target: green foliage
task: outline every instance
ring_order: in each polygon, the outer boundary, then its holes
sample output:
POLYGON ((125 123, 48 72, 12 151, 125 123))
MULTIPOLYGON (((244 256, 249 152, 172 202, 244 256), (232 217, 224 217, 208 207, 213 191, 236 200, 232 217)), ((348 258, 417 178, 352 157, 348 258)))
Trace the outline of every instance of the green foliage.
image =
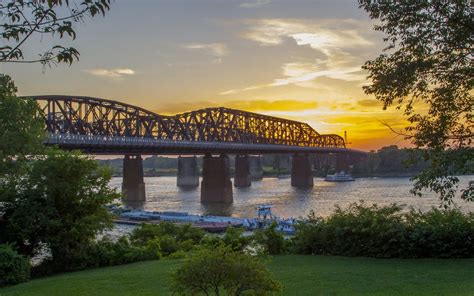
POLYGON ((168 222, 162 222, 158 224, 142 224, 138 227, 134 229, 130 236, 130 239, 133 245, 142 246, 149 244, 149 242, 155 240, 160 243, 160 250, 164 257, 179 251, 189 251, 193 249, 195 245, 198 245, 202 240, 205 234, 203 230, 197 228, 193 228, 190 224, 178 225, 168 222))
POLYGON ((449 258, 467 258, 474 257, 474 214, 462 214, 458 209, 442 210, 434 209, 425 213, 412 210, 404 214, 401 207, 395 204, 388 206, 381 207, 374 205, 368 207, 361 203, 353 203, 346 209, 337 208, 334 214, 327 218, 318 218, 312 215, 306 223, 302 223, 297 226, 297 232, 292 241, 292 249, 295 253, 306 254, 319 254, 353 256, 364 256, 382 258, 422 258, 426 257, 449 258))
POLYGON ((269 227, 262 230, 257 230, 253 236, 253 238, 258 245, 263 247, 265 254, 276 255, 286 253, 287 249, 286 241, 282 233, 276 230, 277 224, 278 223, 274 222, 269 227))
POLYGON ((0 286, 11 285, 17 284, 23 282, 28 281, 30 274, 30 265, 28 259, 20 255, 8 245, 0 245, 0 286))
POLYGON ((44 127, 44 123, 40 116, 38 104, 35 101, 27 99, 17 99, 16 94, 17 90, 14 83, 8 75, 0 74, 0 140, 0 177, 4 178, 11 175, 17 175, 19 167, 24 164, 25 159, 30 155, 42 151, 43 147, 42 142, 45 136, 44 127))
POLYGON ((237 227, 228 227, 223 237, 217 236, 209 236, 204 238, 203 244, 211 248, 216 247, 223 245, 228 247, 234 251, 241 252, 245 251, 252 242, 252 237, 243 235, 245 229, 237 227))
POLYGON ((81 1, 61 0, 26 0, 22 1, 11 0, 0 3, 0 12, 5 23, 0 23, 2 44, 0 48, 0 62, 18 62, 29 63, 38 62, 44 65, 48 65, 52 63, 66 63, 70 64, 79 58, 79 52, 73 47, 67 47, 57 44, 53 45, 43 53, 41 53, 39 59, 25 60, 21 47, 27 39, 37 34, 42 36, 46 35, 55 38, 62 39, 69 36, 73 41, 76 37, 76 32, 74 26, 77 23, 83 23, 86 18, 90 18, 100 15, 105 15, 106 11, 110 9, 110 0, 85 0, 81 1))
POLYGON ((234 251, 243 251, 251 242, 252 238, 248 236, 243 236, 244 228, 228 227, 226 230, 225 234, 222 238, 222 242, 227 246, 228 246, 234 251))
POLYGON ((182 295, 266 295, 272 292, 277 292, 281 290, 281 285, 272 278, 270 273, 265 266, 258 258, 247 255, 241 252, 234 251, 228 246, 221 245, 213 249, 202 249, 192 255, 173 275, 173 281, 172 292, 182 295))
POLYGON ((452 209, 443 210, 435 209, 425 213, 411 209, 410 213, 404 216, 408 227, 408 244, 407 248, 413 257, 420 258, 428 257, 453 258, 474 257, 474 213, 464 214, 458 210, 452 209))
MULTIPOLYGON (((161 258, 160 242, 156 240, 150 240, 146 246, 133 246, 126 237, 122 237, 115 242, 106 238, 90 244, 81 249, 76 251, 68 261, 67 271, 80 270, 90 268, 127 264, 140 261, 153 260, 157 260, 161 258)), ((65 271, 64 267, 59 264, 53 259, 42 261, 39 266, 35 266, 32 271, 33 276, 39 277, 61 271, 65 271)))
POLYGON ((86 246, 91 244, 98 233, 111 225, 111 217, 108 211, 104 206, 120 196, 108 187, 110 172, 98 166, 93 160, 75 153, 59 151, 52 151, 45 157, 37 160, 31 164, 31 170, 22 177, 22 183, 15 186, 15 201, 0 204, 0 212, 4 213, 0 222, 0 242, 13 243, 20 253, 30 256, 34 255, 38 250, 40 244, 45 244, 50 250, 53 258, 58 265, 67 270, 69 262, 86 246))
MULTIPOLYGON (((403 108, 410 124, 403 135, 417 147, 426 149, 424 158, 431 161, 431 167, 415 178, 414 193, 420 194, 423 189, 427 188, 440 194, 444 206, 450 205, 457 189, 458 179, 453 177, 453 173, 464 170, 468 160, 474 158, 472 146, 474 135, 473 109, 474 103, 472 88, 474 83, 472 69, 473 34, 474 20, 472 16, 472 5, 470 1, 381 1, 359 0, 360 7, 367 11, 372 19, 377 20, 375 30, 385 33, 384 41, 389 42, 382 55, 371 61, 366 62, 363 68, 369 72, 370 85, 364 87, 364 91, 384 103, 384 108, 394 104, 399 108, 403 108)), ((462 196, 465 200, 474 201, 474 187, 464 188, 462 196)))
POLYGON ((89 260, 85 261, 81 260, 81 263, 86 263, 88 267, 94 267, 118 265, 140 261, 161 259, 161 253, 160 242, 156 240, 149 241, 146 246, 133 246, 126 237, 121 237, 118 241, 114 242, 107 239, 103 239, 94 244, 92 244, 87 253, 89 260))

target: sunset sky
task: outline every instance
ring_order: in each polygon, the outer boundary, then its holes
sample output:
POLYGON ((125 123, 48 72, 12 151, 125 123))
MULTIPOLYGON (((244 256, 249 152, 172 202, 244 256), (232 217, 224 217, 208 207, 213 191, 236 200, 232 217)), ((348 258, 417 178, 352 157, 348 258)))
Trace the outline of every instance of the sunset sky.
MULTIPOLYGON (((83 95, 117 100, 140 106, 161 114, 172 114, 200 108, 222 106, 308 122, 320 133, 348 133, 351 148, 369 150, 392 144, 403 146, 403 141, 387 129, 381 122, 386 122, 396 129, 401 129, 405 123, 400 111, 394 109, 382 110, 382 104, 362 92, 366 74, 360 67, 367 60, 375 58, 384 46, 381 34, 372 30, 373 24, 364 11, 358 9, 357 1, 329 0, 143 0, 114 0, 111 11, 105 16, 86 21, 77 27, 78 38, 71 44, 81 52, 80 61, 70 66, 63 65, 44 69, 40 64, 28 65, 12 64, 0 65, 0 71, 13 77, 22 95, 58 94, 83 95)), ((24 46, 25 54, 33 57, 52 44, 51 40, 35 38, 24 46)))

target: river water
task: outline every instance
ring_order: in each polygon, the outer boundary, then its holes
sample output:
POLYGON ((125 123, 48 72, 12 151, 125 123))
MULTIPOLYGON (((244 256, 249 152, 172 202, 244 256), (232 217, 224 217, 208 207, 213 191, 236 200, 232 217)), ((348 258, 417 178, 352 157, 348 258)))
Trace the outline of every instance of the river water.
MULTIPOLYGON (((157 211, 182 211, 194 214, 204 214, 243 217, 255 217, 255 206, 262 204, 270 204, 274 206, 273 213, 283 218, 298 217, 306 217, 312 209, 318 216, 328 216, 334 209, 335 205, 345 206, 356 201, 363 200, 368 204, 376 203, 380 205, 395 203, 411 206, 417 209, 425 210, 439 206, 439 200, 435 194, 427 192, 421 197, 414 196, 409 192, 412 187, 412 182, 407 178, 359 178, 353 182, 331 183, 319 178, 314 179, 315 187, 304 190, 292 187, 290 183, 290 179, 266 178, 260 181, 253 181, 251 188, 234 188, 234 202, 230 205, 217 204, 213 205, 205 205, 200 203, 200 187, 190 190, 184 190, 176 187, 176 177, 146 177, 145 181, 146 187, 146 202, 142 204, 136 204, 131 206, 157 211)), ((454 202, 464 211, 474 211, 474 202, 466 203, 458 197, 454 202)), ((111 179, 110 186, 120 190, 122 181, 120 177, 111 179)), ((460 176, 460 186, 466 186, 470 180, 474 180, 474 176, 460 176)))

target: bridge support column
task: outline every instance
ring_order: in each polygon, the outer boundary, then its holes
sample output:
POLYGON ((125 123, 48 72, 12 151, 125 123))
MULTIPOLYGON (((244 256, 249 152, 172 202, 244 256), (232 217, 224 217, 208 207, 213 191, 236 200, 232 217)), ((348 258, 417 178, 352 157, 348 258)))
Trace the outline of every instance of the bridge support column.
POLYGON ((248 155, 236 155, 235 160, 235 171, 234 186, 237 187, 247 187, 251 186, 250 164, 249 160, 250 160, 248 155))
POLYGON ((201 203, 232 203, 233 201, 232 183, 230 179, 229 160, 228 156, 224 154, 218 157, 213 157, 209 154, 206 154, 203 159, 203 168, 201 186, 201 203))
POLYGON ((249 163, 250 175, 252 180, 261 180, 263 177, 263 171, 262 167, 261 156, 250 156, 249 159, 249 163))
POLYGON ((296 154, 292 157, 291 180, 291 185, 297 187, 312 187, 314 184, 312 171, 311 164, 311 159, 309 155, 296 154))
POLYGON ((189 188, 195 187, 199 186, 199 173, 198 169, 196 156, 190 157, 184 157, 178 156, 178 164, 177 185, 178 187, 189 188))
POLYGON ((144 201, 146 200, 144 179, 143 176, 143 163, 142 159, 140 155, 125 155, 123 163, 123 176, 122 191, 125 200, 131 202, 144 201))

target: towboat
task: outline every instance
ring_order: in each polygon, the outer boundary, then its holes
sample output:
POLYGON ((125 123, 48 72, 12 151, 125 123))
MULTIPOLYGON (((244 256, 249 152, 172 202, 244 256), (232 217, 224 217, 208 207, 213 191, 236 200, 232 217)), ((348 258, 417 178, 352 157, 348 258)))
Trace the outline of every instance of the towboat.
POLYGON ((339 172, 332 175, 328 175, 325 177, 325 181, 332 182, 339 182, 354 181, 355 179, 349 174, 343 171, 339 172))

